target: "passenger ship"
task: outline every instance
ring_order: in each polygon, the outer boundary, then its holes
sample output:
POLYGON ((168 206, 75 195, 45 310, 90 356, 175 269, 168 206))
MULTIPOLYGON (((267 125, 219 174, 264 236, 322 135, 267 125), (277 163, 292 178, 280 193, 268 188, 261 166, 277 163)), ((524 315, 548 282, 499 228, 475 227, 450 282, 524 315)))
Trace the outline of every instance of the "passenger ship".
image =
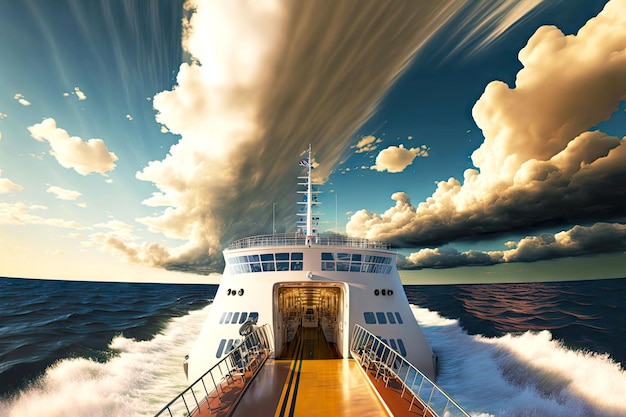
POLYGON ((269 416, 392 415, 467 416, 466 412, 435 383, 437 360, 411 310, 396 267, 396 253, 385 243, 333 234, 318 234, 319 184, 312 182, 311 146, 300 164, 307 173, 298 182, 302 198, 299 203, 297 232, 248 237, 235 241, 224 251, 225 270, 213 303, 197 341, 187 356, 184 365, 190 386, 163 408, 157 415, 218 416, 269 416))

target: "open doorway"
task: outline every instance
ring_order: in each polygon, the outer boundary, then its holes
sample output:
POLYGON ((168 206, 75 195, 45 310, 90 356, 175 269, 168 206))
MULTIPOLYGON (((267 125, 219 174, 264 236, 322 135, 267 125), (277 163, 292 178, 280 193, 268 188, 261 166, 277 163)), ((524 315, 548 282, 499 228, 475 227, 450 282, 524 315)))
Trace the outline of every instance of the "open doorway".
POLYGON ((344 321, 344 285, 340 283, 324 283, 307 282, 303 283, 285 283, 277 284, 274 289, 274 320, 276 355, 276 359, 292 359, 299 356, 305 359, 333 359, 342 357, 344 321))

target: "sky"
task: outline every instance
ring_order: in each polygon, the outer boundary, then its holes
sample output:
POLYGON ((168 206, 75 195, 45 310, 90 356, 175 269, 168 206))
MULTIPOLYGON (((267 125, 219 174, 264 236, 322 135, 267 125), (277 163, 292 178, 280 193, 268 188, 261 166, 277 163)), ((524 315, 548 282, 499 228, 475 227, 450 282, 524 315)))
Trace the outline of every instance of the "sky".
POLYGON ((222 249, 235 239, 259 234, 295 231, 296 185, 303 151, 312 144, 316 179, 323 182, 321 230, 388 242, 399 252, 398 264, 405 282, 513 281, 626 277, 626 0, 417 1, 204 1, 144 0, 99 2, 27 0, 0 4, 0 276, 90 280, 216 282, 223 267, 222 249))

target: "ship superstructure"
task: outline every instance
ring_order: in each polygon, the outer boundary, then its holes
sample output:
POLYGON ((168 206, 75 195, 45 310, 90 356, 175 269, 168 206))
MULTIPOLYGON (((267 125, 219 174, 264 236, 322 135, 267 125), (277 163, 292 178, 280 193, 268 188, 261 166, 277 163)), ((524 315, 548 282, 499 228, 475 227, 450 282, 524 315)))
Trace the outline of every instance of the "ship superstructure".
POLYGON ((432 379, 436 373, 434 355, 414 317, 404 291, 396 266, 396 253, 386 243, 334 234, 319 234, 317 228, 319 218, 316 213, 318 189, 312 180, 312 161, 309 147, 307 158, 299 162, 307 170, 299 183, 304 189, 298 192, 304 196, 298 204, 304 211, 298 209, 297 232, 248 237, 233 242, 224 252, 225 270, 209 314, 196 344, 189 355, 189 379, 195 379, 217 362, 241 341, 240 328, 249 318, 259 324, 269 324, 275 337, 275 358, 281 358, 292 342, 299 327, 319 327, 340 358, 349 358, 349 333, 355 324, 361 325, 380 337, 432 379))

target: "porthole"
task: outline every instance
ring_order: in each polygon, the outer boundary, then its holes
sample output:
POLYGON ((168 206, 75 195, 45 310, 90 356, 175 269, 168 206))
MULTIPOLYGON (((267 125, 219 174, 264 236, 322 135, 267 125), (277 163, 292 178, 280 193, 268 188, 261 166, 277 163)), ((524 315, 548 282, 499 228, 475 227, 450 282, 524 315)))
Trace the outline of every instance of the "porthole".
POLYGON ((380 290, 376 289, 374 291, 375 296, 378 296, 380 292, 378 291, 380 290))
POLYGON ((239 297, 240 296, 243 296, 244 293, 244 289, 240 289, 238 292, 239 297))

